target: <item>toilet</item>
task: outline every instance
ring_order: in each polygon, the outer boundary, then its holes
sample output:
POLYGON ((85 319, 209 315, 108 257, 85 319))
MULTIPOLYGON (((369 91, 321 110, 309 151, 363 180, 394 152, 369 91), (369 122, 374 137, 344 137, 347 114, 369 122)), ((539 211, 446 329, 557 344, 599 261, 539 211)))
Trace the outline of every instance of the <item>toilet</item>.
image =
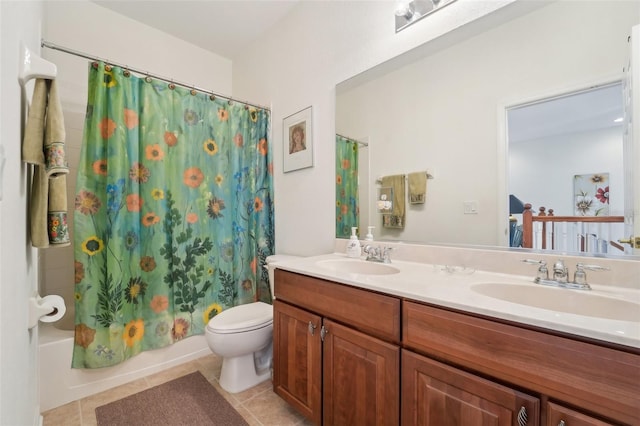
MULTIPOLYGON (((231 393, 238 393, 271 378, 273 315, 272 305, 262 302, 255 302, 229 308, 212 318, 207 325, 205 333, 208 344, 212 352, 223 358, 222 367, 219 382, 222 388, 231 393)), ((268 271, 271 294, 274 295, 274 269, 277 262, 299 258, 298 256, 280 255, 274 255, 266 258, 266 267, 268 271)))

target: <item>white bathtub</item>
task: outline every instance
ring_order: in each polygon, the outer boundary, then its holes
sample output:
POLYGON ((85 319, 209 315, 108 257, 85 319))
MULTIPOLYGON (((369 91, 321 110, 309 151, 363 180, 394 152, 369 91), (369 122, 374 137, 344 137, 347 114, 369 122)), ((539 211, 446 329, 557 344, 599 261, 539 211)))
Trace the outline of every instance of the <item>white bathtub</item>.
POLYGON ((211 353, 204 335, 190 337, 165 348, 144 352, 116 366, 99 369, 72 369, 71 365, 74 336, 73 330, 62 330, 51 324, 39 324, 39 371, 40 407, 43 412, 70 402, 108 389, 206 355, 211 353))

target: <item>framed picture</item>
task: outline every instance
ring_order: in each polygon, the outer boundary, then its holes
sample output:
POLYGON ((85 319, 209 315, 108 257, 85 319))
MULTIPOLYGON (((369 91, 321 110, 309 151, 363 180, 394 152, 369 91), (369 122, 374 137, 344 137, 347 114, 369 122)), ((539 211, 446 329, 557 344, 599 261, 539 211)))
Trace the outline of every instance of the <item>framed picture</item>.
POLYGON ((283 169, 284 173, 313 166, 313 145, 312 122, 312 106, 287 117, 283 120, 283 150, 284 156, 283 169))
POLYGON ((592 174, 574 175, 574 214, 577 216, 609 216, 609 173, 590 173, 592 174))

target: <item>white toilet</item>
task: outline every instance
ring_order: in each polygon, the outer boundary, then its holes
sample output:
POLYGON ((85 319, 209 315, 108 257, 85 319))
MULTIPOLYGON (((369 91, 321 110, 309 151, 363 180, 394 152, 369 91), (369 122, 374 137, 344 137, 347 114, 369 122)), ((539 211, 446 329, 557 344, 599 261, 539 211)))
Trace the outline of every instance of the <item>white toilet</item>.
MULTIPOLYGON (((212 318, 207 325, 205 335, 211 351, 223 358, 221 373, 219 382, 222 388, 231 393, 240 392, 256 385, 270 378, 271 372, 273 320, 273 312, 272 305, 262 302, 255 302, 229 308, 212 318)), ((279 255, 268 256, 266 260, 269 276, 269 283, 272 296, 274 293, 273 270, 277 262, 298 258, 297 256, 279 255)))

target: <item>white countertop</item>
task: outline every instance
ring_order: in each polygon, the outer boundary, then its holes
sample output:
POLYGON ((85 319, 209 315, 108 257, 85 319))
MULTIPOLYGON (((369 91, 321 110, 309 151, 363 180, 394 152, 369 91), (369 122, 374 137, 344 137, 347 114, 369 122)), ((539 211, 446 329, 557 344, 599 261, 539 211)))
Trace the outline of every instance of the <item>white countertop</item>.
POLYGON ((562 305, 562 298, 573 294, 565 292, 580 292, 579 302, 585 305, 589 303, 588 297, 601 296, 620 300, 621 304, 627 302, 634 302, 640 305, 640 290, 613 286, 592 285, 592 290, 574 290, 563 288, 555 288, 533 283, 533 276, 526 276, 503 274, 415 262, 395 261, 389 265, 399 269, 398 273, 387 275, 370 275, 340 272, 322 266, 322 261, 348 259, 345 255, 336 253, 279 262, 277 268, 375 291, 442 306, 544 328, 637 348, 640 348, 640 309, 632 311, 632 321, 608 319, 597 317, 563 312, 512 302, 481 294, 473 289, 474 285, 482 283, 502 283, 515 286, 526 286, 543 287, 552 291, 553 301, 562 305))

